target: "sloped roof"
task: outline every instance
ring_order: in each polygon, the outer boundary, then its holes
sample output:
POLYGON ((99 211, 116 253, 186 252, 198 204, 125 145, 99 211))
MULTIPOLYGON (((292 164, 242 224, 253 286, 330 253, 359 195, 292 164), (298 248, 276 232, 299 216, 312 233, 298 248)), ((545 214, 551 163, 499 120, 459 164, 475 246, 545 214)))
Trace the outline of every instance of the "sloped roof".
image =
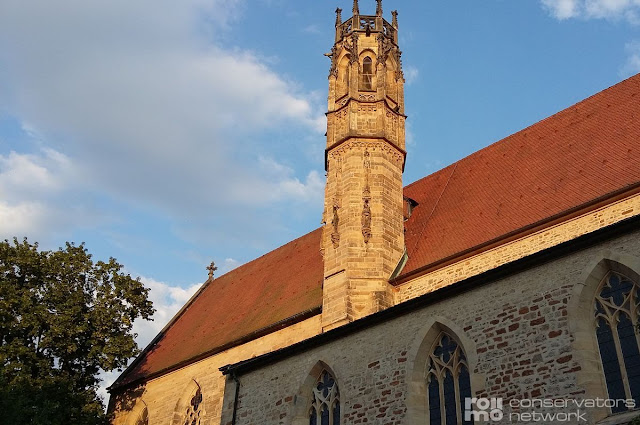
MULTIPOLYGON (((640 185, 640 73, 571 107, 405 187, 403 194, 419 203, 406 223, 407 262, 397 281, 426 269, 538 225, 621 191, 640 185)), ((119 386, 152 375, 234 344, 293 316, 318 313, 322 303, 323 266, 320 251, 320 228, 210 282, 114 385, 119 386)))

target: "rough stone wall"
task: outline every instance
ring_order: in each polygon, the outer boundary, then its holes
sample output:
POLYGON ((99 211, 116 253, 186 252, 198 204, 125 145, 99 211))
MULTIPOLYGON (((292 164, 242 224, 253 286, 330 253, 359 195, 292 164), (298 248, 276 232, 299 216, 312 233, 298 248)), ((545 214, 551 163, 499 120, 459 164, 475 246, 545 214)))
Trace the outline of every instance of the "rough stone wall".
MULTIPOLYGON (((511 412, 509 400, 540 397, 568 399, 599 397, 579 385, 577 375, 585 367, 598 369, 598 365, 585 365, 578 362, 572 347, 574 343, 569 324, 571 319, 568 307, 575 287, 605 250, 640 257, 639 231, 476 288, 452 298, 443 300, 414 312, 299 354, 241 376, 238 424, 297 424, 306 407, 302 406, 307 390, 303 384, 314 366, 321 360, 333 370, 339 386, 344 424, 403 424, 424 423, 425 419, 416 417, 420 409, 416 401, 426 396, 426 391, 415 378, 423 375, 424 364, 416 364, 416 359, 430 349, 431 342, 424 340, 430 329, 439 324, 446 329, 455 329, 464 345, 472 370, 472 389, 475 396, 505 398, 505 424, 511 412)), ((227 393, 221 423, 228 425, 231 417, 232 399, 227 393)), ((593 424, 608 412, 594 409, 588 411, 589 423, 593 424)))

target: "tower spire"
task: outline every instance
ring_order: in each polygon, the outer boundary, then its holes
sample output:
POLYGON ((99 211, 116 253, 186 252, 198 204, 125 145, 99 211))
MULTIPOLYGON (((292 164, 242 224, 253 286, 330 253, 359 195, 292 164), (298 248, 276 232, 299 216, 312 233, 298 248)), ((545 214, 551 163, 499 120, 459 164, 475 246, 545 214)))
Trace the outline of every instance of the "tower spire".
POLYGON ((340 25, 342 22, 341 14, 342 10, 341 8, 337 8, 335 12, 336 14, 336 24, 335 22, 336 27, 340 25))
POLYGON ((398 27, 398 12, 399 11, 395 10, 393 11, 392 12, 392 26, 397 29, 398 27))
POLYGON ((402 175, 405 161, 404 81, 402 77, 397 31, 382 15, 382 0, 377 0, 376 16, 360 16, 358 0, 353 1, 353 18, 343 23, 338 10, 335 42, 329 55, 332 61, 329 82, 325 163, 327 174, 323 220, 324 225, 321 248, 324 264, 322 328, 328 330, 392 306, 394 302, 393 289, 389 281, 405 257, 402 175))

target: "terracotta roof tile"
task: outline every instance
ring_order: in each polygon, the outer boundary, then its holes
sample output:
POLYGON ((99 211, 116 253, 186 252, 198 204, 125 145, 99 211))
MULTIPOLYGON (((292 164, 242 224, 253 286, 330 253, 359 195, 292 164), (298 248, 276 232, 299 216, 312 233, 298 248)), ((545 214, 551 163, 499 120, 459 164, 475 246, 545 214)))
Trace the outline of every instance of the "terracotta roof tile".
POLYGON ((322 289, 323 267, 320 252, 320 242, 321 228, 285 245, 210 282, 157 341, 129 370, 119 378, 115 385, 121 385, 161 371, 237 340, 245 336, 290 317, 322 305, 322 289))
MULTIPOLYGON (((640 182, 640 73, 538 123, 504 139, 406 187, 403 194, 419 203, 406 223, 406 244, 409 258, 399 279, 427 266, 464 252, 619 190, 640 182)), ((184 311, 157 341, 118 381, 118 385, 151 375, 214 350, 280 321, 322 305, 323 265, 319 250, 322 229, 318 229, 212 281, 184 311)))

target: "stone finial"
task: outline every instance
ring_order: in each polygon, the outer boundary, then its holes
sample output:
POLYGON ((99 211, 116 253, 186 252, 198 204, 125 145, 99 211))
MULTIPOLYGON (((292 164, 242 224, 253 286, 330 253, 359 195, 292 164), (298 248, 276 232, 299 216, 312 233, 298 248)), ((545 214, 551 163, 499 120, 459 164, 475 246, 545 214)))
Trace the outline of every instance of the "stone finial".
POLYGON ((354 0, 353 5, 353 10, 352 8, 353 15, 359 15, 359 9, 358 0, 354 0))
POLYGON ((398 21, 397 16, 398 18, 398 14, 397 10, 395 10, 391 12, 393 17, 392 22, 392 26, 397 29, 398 27, 398 21))
POLYGON ((336 24, 335 22, 336 27, 340 25, 342 22, 341 14, 342 10, 343 9, 337 8, 335 12, 336 14, 336 24))
POLYGON ((382 4, 382 0, 376 0, 377 2, 376 12, 376 16, 380 17, 383 15, 382 4))
POLYGON ((217 269, 213 260, 210 265, 205 268, 210 272, 208 273, 209 279, 212 279, 214 275, 214 273, 217 269))

